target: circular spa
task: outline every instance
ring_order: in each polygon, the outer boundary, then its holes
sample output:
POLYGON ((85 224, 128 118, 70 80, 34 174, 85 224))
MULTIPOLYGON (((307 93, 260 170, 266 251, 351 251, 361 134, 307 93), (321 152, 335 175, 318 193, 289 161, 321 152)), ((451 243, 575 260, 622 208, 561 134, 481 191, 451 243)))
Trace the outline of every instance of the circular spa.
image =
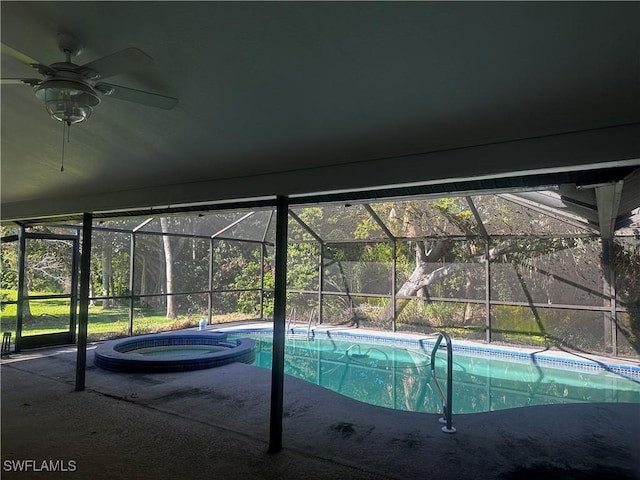
POLYGON ((120 372, 147 373, 174 372, 213 368, 235 362, 252 363, 255 358, 255 341, 246 337, 227 341, 227 334, 220 332, 199 332, 197 333, 175 333, 144 335, 105 343, 98 346, 95 351, 95 365, 104 369, 120 372))

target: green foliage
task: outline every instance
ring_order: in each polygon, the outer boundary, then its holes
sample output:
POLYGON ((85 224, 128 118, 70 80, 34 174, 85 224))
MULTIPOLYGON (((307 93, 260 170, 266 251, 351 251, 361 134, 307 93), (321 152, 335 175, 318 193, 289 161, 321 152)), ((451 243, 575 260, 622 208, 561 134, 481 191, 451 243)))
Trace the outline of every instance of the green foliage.
POLYGON ((625 242, 620 241, 614 242, 614 262, 616 274, 616 291, 619 301, 630 310, 618 323, 620 334, 624 336, 626 342, 622 344, 624 350, 628 346, 632 351, 640 352, 640 238, 636 237, 625 242))
POLYGON ((461 323, 463 306, 461 304, 442 302, 429 302, 425 308, 425 313, 427 317, 434 326, 444 326, 461 323))
POLYGON ((245 291, 238 293, 237 298, 236 311, 242 312, 257 317, 260 313, 259 293, 255 290, 261 289, 261 275, 263 269, 268 270, 265 274, 265 288, 268 288, 266 284, 270 283, 273 289, 273 277, 272 270, 267 268, 267 264, 263 265, 260 264, 260 256, 258 250, 254 250, 250 259, 242 258, 243 267, 230 285, 230 288, 237 289, 253 289, 254 291, 245 291))
POLYGON ((4 289, 17 289, 18 282, 17 273, 17 269, 13 268, 10 262, 3 255, 2 262, 2 270, 0 282, 0 287, 4 289))
POLYGON ((636 239, 624 243, 620 241, 614 243, 614 262, 616 273, 616 288, 617 294, 623 302, 630 306, 640 307, 640 269, 640 239, 636 239))
POLYGON ((357 225, 353 233, 353 237, 356 239, 361 239, 365 240, 371 238, 371 232, 379 229, 379 227, 372 218, 368 217, 364 217, 357 225))
POLYGON ((390 263, 392 260, 392 256, 393 254, 391 246, 389 243, 375 243, 371 244, 365 244, 363 250, 362 254, 360 256, 359 260, 363 262, 367 262, 390 263))
POLYGON ((448 218, 453 219, 457 222, 467 222, 471 221, 473 214, 466 204, 461 203, 462 199, 458 197, 445 197, 439 199, 434 202, 434 205, 440 212, 442 214, 448 218))
MULTIPOLYGON (((570 227, 557 237, 543 238, 535 235, 557 228, 552 220, 521 207, 512 207, 504 200, 486 196, 473 199, 486 225, 498 233, 528 232, 530 236, 512 241, 513 249, 492 261, 490 298, 503 301, 597 305, 602 302, 602 276, 600 270, 600 244, 596 238, 567 237, 570 227)), ((259 315, 261 278, 264 278, 264 316, 273 316, 274 247, 216 237, 211 253, 209 239, 195 239, 185 234, 212 234, 240 219, 239 214, 226 214, 218 217, 173 217, 167 222, 174 235, 169 238, 173 255, 174 291, 179 321, 190 321, 208 311, 209 257, 213 257, 212 285, 215 314, 237 313, 246 317, 259 315)), ((423 277, 445 265, 456 264, 455 268, 420 291, 429 297, 484 299, 484 264, 478 260, 484 253, 484 241, 478 237, 478 225, 465 197, 376 203, 371 206, 390 231, 399 237, 395 245, 396 292, 418 266, 425 266, 423 277), (434 246, 445 244, 444 255, 424 261, 424 255, 434 246)), ((324 321, 348 321, 354 318, 378 328, 391 328, 386 313, 392 292, 391 266, 394 251, 383 231, 362 205, 347 207, 336 205, 295 209, 296 214, 325 240, 322 288, 340 294, 324 296, 324 321)), ((603 350, 602 315, 587 317, 561 309, 494 305, 492 312, 496 337, 501 340, 543 345, 561 342, 588 349, 603 350)), ((162 237, 141 231, 136 234, 135 294, 142 295, 138 331, 172 323, 161 315, 167 285, 162 237)), ((302 314, 318 308, 320 246, 309 233, 291 218, 287 265, 287 289, 315 293, 289 293, 289 302, 302 314)), ((421 331, 436 328, 458 329, 467 336, 484 335, 484 305, 416 300, 398 302, 406 306, 397 321, 405 328, 421 331)), ((91 282, 93 295, 127 296, 129 292, 130 233, 94 231, 91 282)), ((640 251, 638 239, 616 240, 614 251, 618 305, 630 310, 617 325, 619 334, 630 347, 640 352, 640 288, 640 251)), ((70 242, 28 240, 28 286, 32 291, 67 292, 70 284, 70 242)), ((2 244, 1 286, 14 296, 17 285, 17 243, 2 244)), ((258 240, 268 228, 259 222, 269 212, 258 212, 224 234, 234 238, 247 234, 258 240)), ((114 300, 92 308, 109 307, 119 314, 123 305, 114 300)), ((6 305, 9 293, 4 294, 3 318, 11 317, 14 306, 6 305)), ((34 319, 41 314, 37 301, 32 303, 34 319)), ((117 328, 126 328, 126 319, 120 315, 117 328)), ((106 320, 108 308, 95 313, 106 320)), ((122 228, 131 228, 131 220, 122 221, 122 228)), ((57 315, 53 303, 47 315, 57 315)), ((147 228, 158 230, 157 219, 147 228)), ((13 232, 3 227, 3 236, 13 232)))
MULTIPOLYGON (((545 335, 545 333, 541 322, 537 320, 531 309, 527 307, 504 305, 495 305, 492 311, 492 328, 496 333, 511 334, 545 335)), ((543 314, 546 312, 538 311, 538 314, 543 314)))
MULTIPOLYGON (((17 289, 18 283, 17 271, 18 257, 17 242, 11 243, 3 243, 1 246, 1 263, 0 284, 0 289, 17 289)), ((3 227, 3 235, 10 232, 4 230, 7 227, 3 227)))
POLYGON ((429 302, 422 300, 412 300, 405 307, 398 318, 398 322, 408 325, 415 324, 426 326, 436 329, 454 325, 460 325, 464 324, 464 320, 465 304, 452 302, 429 302))
MULTIPOLYGON (((57 293, 69 293, 71 286, 72 264, 72 242, 64 240, 59 240, 27 238, 25 261, 27 275, 25 279, 26 283, 26 288, 39 291, 53 291, 57 293)), ((17 289, 18 251, 18 241, 2 244, 1 256, 2 260, 2 271, 0 288, 7 289, 17 289)), ((50 229, 45 227, 35 227, 30 230, 39 233, 52 233, 50 229)), ((12 232, 3 226, 3 234, 12 232)))
MULTIPOLYGON (((265 266, 260 266, 260 254, 259 247, 254 244, 244 244, 240 242, 221 240, 215 242, 214 254, 213 285, 215 289, 223 290, 246 289, 260 289, 260 272, 265 266)), ((233 294, 215 295, 214 306, 214 313, 222 313, 240 311, 254 315, 260 304, 255 301, 255 293, 245 292, 233 294), (249 300, 254 297, 253 301, 249 300)))
POLYGON ((314 290, 318 288, 319 276, 318 270, 319 266, 319 249, 317 243, 297 243, 293 244, 289 244, 287 250, 287 288, 297 290, 314 290))

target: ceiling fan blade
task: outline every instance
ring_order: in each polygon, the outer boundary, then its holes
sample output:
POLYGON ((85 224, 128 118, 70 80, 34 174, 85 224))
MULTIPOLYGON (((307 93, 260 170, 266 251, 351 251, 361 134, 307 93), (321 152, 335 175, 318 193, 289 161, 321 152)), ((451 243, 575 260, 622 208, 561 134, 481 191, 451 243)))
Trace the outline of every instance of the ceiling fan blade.
POLYGON ((42 64, 39 61, 34 59, 12 47, 2 42, 1 47, 1 52, 14 58, 17 60, 30 66, 34 64, 42 64))
POLYGON ((107 95, 117 99, 168 110, 173 108, 178 104, 178 99, 162 95, 111 84, 99 83, 94 86, 99 91, 103 92, 107 95))
POLYGON ((26 84, 31 86, 35 86, 41 83, 43 81, 39 79, 29 78, 2 78, 0 81, 3 84, 26 84))
POLYGON ((153 59, 148 55, 139 49, 131 47, 114 53, 83 65, 81 69, 85 74, 86 77, 91 78, 95 80, 110 77, 115 75, 149 67, 153 65, 153 59))
POLYGON ((1 46, 1 50, 2 54, 8 55, 21 62, 29 66, 36 68, 41 74, 46 75, 50 75, 56 72, 48 66, 31 57, 8 45, 2 42, 1 46))

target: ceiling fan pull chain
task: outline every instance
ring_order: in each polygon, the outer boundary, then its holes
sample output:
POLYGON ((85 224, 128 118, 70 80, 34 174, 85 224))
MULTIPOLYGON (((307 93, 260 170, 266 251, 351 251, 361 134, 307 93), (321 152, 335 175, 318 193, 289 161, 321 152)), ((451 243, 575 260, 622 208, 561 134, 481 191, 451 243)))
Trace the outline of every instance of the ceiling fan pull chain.
POLYGON ((63 132, 62 139, 63 137, 62 146, 62 152, 61 167, 60 171, 64 173, 64 164, 65 144, 65 127, 67 130, 67 142, 69 142, 70 124, 67 125, 66 122, 62 122, 63 126, 63 132))

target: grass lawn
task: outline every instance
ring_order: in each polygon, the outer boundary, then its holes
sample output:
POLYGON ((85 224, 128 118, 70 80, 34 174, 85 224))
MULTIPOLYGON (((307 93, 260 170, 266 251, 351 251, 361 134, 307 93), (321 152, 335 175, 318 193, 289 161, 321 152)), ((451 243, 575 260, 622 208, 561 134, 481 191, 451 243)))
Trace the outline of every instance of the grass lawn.
MULTIPOLYGON (((69 299, 57 299, 35 300, 30 301, 31 318, 26 319, 23 324, 23 335, 34 335, 58 332, 68 330, 70 305, 69 299)), ((88 336, 90 341, 94 341, 126 336, 128 336, 129 308, 125 307, 104 308, 93 304, 89 309, 89 315, 88 336)), ((145 308, 134 308, 134 335, 194 327, 198 325, 199 319, 207 315, 182 316, 176 319, 169 319, 161 312, 145 308)), ((17 306, 13 304, 3 304, 0 317, 0 331, 5 332, 11 332, 14 340, 17 321, 17 306)), ((213 317, 213 323, 224 323, 248 319, 246 314, 235 313, 226 315, 218 315, 213 317)), ((5 298, 11 300, 4 290, 5 298)))

